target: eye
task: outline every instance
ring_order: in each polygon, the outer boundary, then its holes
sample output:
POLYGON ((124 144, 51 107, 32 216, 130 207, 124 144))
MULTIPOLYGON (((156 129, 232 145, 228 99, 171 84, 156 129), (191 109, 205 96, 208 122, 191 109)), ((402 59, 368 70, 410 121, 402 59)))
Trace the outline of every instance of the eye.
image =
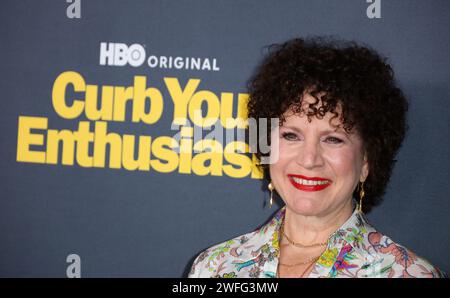
POLYGON ((326 138, 326 142, 328 142, 334 144, 339 144, 343 142, 342 140, 336 137, 330 136, 326 138))
POLYGON ((281 137, 289 141, 293 141, 297 139, 297 138, 296 134, 295 134, 291 132, 283 132, 281 135, 283 136, 281 137))

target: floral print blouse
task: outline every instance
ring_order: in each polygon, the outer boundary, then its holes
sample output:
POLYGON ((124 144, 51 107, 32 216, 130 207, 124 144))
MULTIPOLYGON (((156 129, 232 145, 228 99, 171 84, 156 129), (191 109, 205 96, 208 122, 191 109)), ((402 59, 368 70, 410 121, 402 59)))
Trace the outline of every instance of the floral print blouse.
MULTIPOLYGON (((398 277, 445 277, 444 273, 424 259, 419 257, 404 247, 394 242, 388 237, 375 230, 368 222, 364 215, 355 209, 350 218, 337 230, 332 234, 328 240, 327 248, 317 261, 308 277, 312 278, 319 277, 381 277, 385 278, 398 277)), ((279 230, 283 220, 286 207, 282 207, 269 222, 257 230, 213 246, 199 254, 195 260, 190 270, 189 277, 270 277, 276 277, 279 252, 279 230)))

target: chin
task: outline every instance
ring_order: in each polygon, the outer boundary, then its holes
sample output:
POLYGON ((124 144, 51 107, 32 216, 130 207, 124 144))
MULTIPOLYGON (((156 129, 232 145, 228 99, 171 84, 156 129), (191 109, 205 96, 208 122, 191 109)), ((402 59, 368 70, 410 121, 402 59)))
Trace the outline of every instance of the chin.
POLYGON ((309 199, 296 199, 296 200, 289 202, 288 202, 287 206, 292 211, 297 214, 305 216, 310 216, 319 214, 322 210, 318 204, 309 199))

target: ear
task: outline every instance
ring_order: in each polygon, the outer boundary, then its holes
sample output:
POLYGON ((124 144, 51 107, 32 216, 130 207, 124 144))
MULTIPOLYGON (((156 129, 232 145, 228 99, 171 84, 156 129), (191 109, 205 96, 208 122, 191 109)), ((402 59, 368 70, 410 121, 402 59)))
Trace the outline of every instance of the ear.
POLYGON ((360 181, 363 182, 366 180, 369 173, 369 165, 368 161, 367 154, 364 154, 362 170, 361 169, 360 181))

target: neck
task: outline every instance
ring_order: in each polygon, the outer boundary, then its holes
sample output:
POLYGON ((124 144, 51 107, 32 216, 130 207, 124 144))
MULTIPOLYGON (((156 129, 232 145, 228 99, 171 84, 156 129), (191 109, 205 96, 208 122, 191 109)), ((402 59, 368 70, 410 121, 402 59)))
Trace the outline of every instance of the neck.
MULTIPOLYGON (((284 223, 284 231, 292 241, 301 243, 305 245, 310 245, 316 243, 326 242, 330 236, 332 234, 341 226, 345 223, 352 213, 352 201, 348 200, 345 204, 324 215, 316 216, 309 216, 301 215, 292 211, 287 205, 284 223)), ((283 241, 287 241, 284 238, 283 241)))

